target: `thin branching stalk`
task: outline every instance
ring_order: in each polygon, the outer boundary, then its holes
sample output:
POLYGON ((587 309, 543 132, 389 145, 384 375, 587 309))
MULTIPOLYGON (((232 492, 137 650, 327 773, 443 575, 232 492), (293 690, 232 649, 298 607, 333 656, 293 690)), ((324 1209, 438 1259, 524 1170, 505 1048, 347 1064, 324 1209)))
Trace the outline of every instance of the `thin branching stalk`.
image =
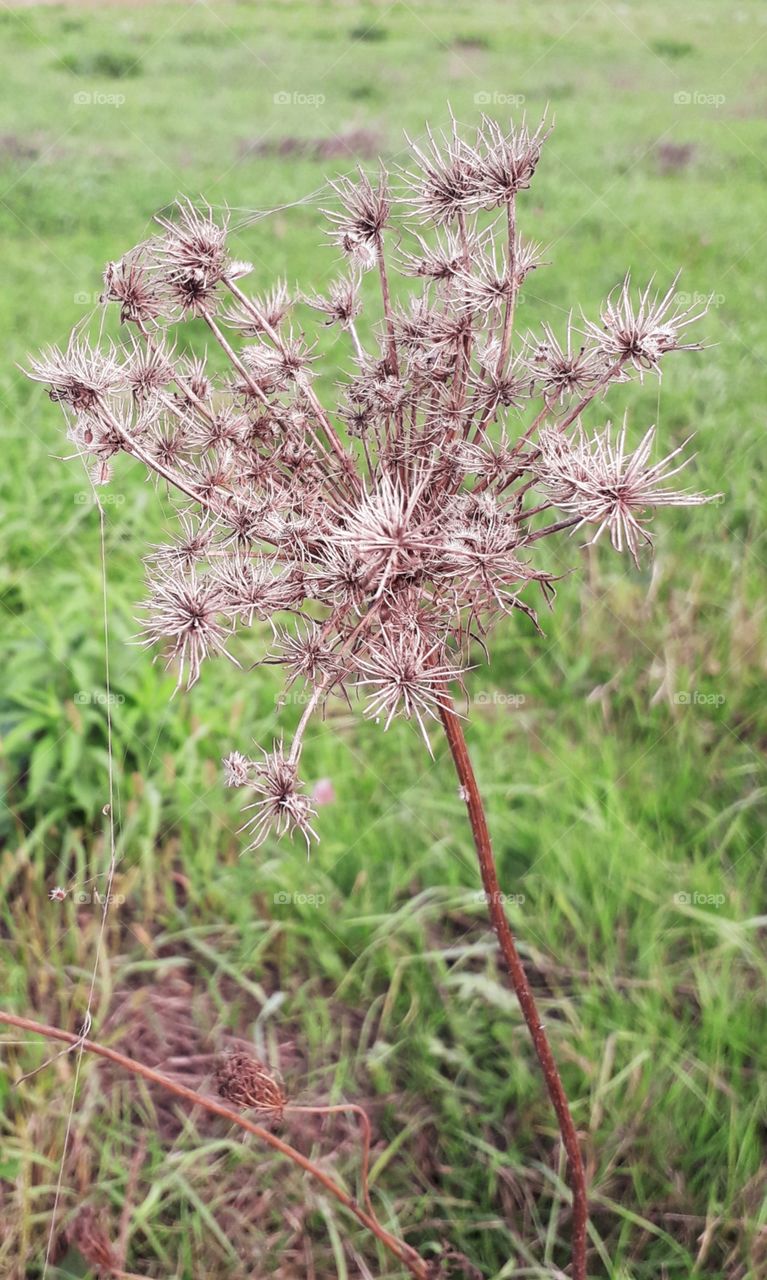
POLYGON ((512 195, 506 204, 507 224, 507 270, 509 278, 509 293, 506 300, 497 371, 500 375, 505 367, 511 345, 517 289, 515 281, 516 202, 516 196, 512 195))

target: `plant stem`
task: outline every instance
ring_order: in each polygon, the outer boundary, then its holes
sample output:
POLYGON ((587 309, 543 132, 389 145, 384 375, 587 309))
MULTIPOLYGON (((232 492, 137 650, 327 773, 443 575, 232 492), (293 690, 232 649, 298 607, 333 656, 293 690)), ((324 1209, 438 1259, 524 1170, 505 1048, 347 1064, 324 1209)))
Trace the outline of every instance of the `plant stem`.
POLYGON ((497 365, 497 374, 501 375, 504 369, 510 348, 514 319, 516 295, 517 290, 514 279, 515 272, 516 220, 515 194, 512 194, 506 205, 507 219, 507 250, 508 256, 507 267, 510 283, 510 290, 505 304, 502 334, 500 341, 500 350, 497 365))
POLYGON ((588 1205, 585 1172, 578 1137, 556 1063, 505 913, 486 817, 462 727, 450 696, 445 692, 441 702, 441 718, 467 807, 491 921, 543 1073, 548 1093, 554 1108, 567 1158, 572 1197, 572 1280, 586 1280, 586 1242, 588 1218, 588 1205))
POLYGON ((329 1105, 287 1105, 284 1109, 284 1114, 292 1114, 301 1113, 317 1115, 353 1114, 359 1119, 362 1136, 362 1153, 361 1184, 365 1206, 370 1216, 374 1218, 374 1211, 370 1197, 369 1184, 370 1155, 372 1139, 370 1120, 366 1111, 360 1105, 349 1103, 329 1105))
POLYGON ((156 1070, 109 1047, 59 1028, 0 1010, 0 1023, 56 1040, 112 1061, 122 1068, 164 1088, 169 1092, 220 1117, 252 1134, 289 1159, 313 1177, 368 1229, 372 1231, 381 1244, 405 1266, 417 1280, 428 1280, 429 1270, 426 1263, 414 1249, 387 1231, 372 1214, 362 1209, 352 1196, 348 1195, 339 1184, 307 1157, 274 1134, 226 1106, 187 1087, 156 1070))
POLYGON ((376 257, 380 280, 384 317, 386 328, 389 371, 392 377, 399 378, 399 365, 390 290, 383 247, 383 241, 380 237, 376 243, 376 257))

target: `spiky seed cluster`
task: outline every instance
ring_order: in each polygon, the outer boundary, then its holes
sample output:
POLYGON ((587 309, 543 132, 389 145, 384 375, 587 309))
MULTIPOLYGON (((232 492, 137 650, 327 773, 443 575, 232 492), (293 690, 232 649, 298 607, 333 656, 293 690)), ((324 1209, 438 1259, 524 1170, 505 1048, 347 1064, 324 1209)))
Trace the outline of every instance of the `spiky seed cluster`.
POLYGON ((588 441, 581 428, 570 439, 547 429, 540 437, 541 452, 536 468, 546 489, 558 507, 579 517, 576 528, 585 523, 598 526, 590 542, 596 542, 608 529, 613 547, 620 552, 627 548, 638 567, 641 543, 652 545, 652 535, 639 519, 643 513, 658 507, 694 505, 700 502, 700 497, 686 489, 665 488, 663 483, 685 467, 689 458, 674 467, 669 466, 685 446, 680 446, 659 463, 648 463, 656 429, 651 426, 633 453, 626 448, 626 422, 613 440, 612 424, 608 424, 603 434, 588 441))
POLYGON ((104 297, 131 328, 125 344, 94 346, 81 332, 32 361, 30 372, 68 412, 70 438, 102 484, 115 454, 127 453, 166 484, 178 499, 177 539, 151 549, 143 639, 163 645, 186 685, 195 683, 206 658, 231 654, 233 633, 268 619, 274 637, 263 660, 284 664, 288 681, 308 687, 305 709, 290 749, 279 743, 258 761, 235 751, 225 761, 226 784, 249 789, 245 822, 256 845, 272 832, 312 834, 313 810, 297 775, 302 743, 309 717, 332 696, 363 697, 368 714, 388 727, 396 715, 415 721, 428 745, 427 727, 498 618, 518 609, 538 625, 527 593, 535 585, 549 600, 554 576, 537 558, 540 541, 551 532, 588 525, 637 558, 654 507, 702 502, 699 496, 666 484, 682 467, 678 449, 651 463, 652 428, 632 452, 625 428, 584 435, 580 415, 613 382, 658 373, 666 353, 692 347, 685 334, 697 316, 676 306, 674 293, 632 292, 628 278, 593 321, 514 338, 516 303, 526 275, 540 264, 540 250, 518 234, 516 203, 534 176, 549 129, 508 128, 485 118, 471 139, 456 126, 411 145, 411 163, 395 178, 384 170, 331 183, 330 235, 350 268, 324 295, 291 293, 282 281, 260 296, 239 285, 249 267, 231 256, 228 220, 184 201, 158 220, 158 234, 106 268, 104 297), (314 355, 301 327, 305 314, 348 335, 351 370, 332 403, 323 403, 314 388, 314 355), (373 267, 380 273, 380 315, 365 346, 357 333, 360 273, 373 267), (185 322, 204 323, 227 364, 223 377, 183 352, 185 322), (393 302, 385 251, 389 238, 396 242, 402 283, 393 302))
POLYGON ((216 1077, 219 1095, 239 1107, 254 1110, 262 1117, 280 1123, 288 1098, 282 1086, 273 1074, 257 1059, 242 1051, 235 1051, 226 1055, 221 1062, 216 1077))

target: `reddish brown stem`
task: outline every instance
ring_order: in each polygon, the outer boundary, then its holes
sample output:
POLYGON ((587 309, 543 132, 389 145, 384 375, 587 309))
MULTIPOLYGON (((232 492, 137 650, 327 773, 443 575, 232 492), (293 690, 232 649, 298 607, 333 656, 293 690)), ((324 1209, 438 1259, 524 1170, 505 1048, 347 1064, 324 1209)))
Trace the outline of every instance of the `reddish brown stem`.
POLYGON ((588 1205, 585 1173, 579 1141, 559 1072, 505 913, 486 817, 462 727, 450 697, 445 694, 441 708, 442 722, 466 803, 491 921, 521 1009, 532 1039, 558 1123, 567 1158, 572 1197, 572 1280, 586 1280, 586 1242, 588 1219, 588 1205))
POLYGON ((390 290, 383 248, 383 241, 380 237, 376 243, 376 251, 377 263, 380 279, 384 316, 386 328, 389 370, 393 377, 399 378, 399 366, 390 290))
POLYGON ((365 1207, 370 1215, 374 1217, 374 1211, 370 1197, 369 1182, 370 1155, 372 1138, 370 1120, 366 1111, 356 1104, 346 1103, 330 1105, 287 1105, 284 1109, 285 1114, 303 1113, 316 1115, 353 1114, 359 1119, 362 1135, 362 1147, 361 1184, 365 1207))
POLYGON ((515 271, 516 225, 515 193, 511 195, 506 207, 507 213, 508 270, 510 283, 510 290, 506 300, 497 370, 498 375, 502 374, 510 348, 514 319, 516 295, 516 288, 514 279, 515 271))
POLYGON ((190 1103, 204 1109, 249 1132, 289 1159, 318 1181, 325 1189, 375 1235, 379 1242, 405 1266, 417 1280, 428 1280, 429 1271, 426 1263, 414 1249, 387 1231, 373 1215, 362 1208, 327 1174, 307 1157, 274 1134, 213 1099, 204 1096, 138 1061, 104 1045, 58 1028, 0 1010, 0 1023, 62 1042, 112 1061, 123 1069, 152 1082, 190 1103))

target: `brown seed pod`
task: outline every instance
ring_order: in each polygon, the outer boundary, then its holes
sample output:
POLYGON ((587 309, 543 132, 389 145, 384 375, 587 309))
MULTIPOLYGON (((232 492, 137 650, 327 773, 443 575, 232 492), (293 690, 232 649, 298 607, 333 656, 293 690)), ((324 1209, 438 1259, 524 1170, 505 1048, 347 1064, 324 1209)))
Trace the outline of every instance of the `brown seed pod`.
POLYGON ((288 1096, 275 1076, 257 1059, 242 1051, 235 1051, 224 1056, 217 1072, 216 1081, 219 1095, 238 1106, 254 1110, 260 1115, 281 1122, 288 1096))

